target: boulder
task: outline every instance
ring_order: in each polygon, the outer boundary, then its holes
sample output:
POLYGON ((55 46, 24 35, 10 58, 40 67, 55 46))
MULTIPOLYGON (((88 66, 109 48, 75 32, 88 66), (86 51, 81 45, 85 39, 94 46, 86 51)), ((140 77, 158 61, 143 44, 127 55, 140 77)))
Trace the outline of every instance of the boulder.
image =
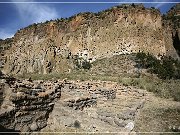
POLYGON ((33 122, 30 127, 31 131, 37 131, 38 129, 37 123, 35 122, 33 122))

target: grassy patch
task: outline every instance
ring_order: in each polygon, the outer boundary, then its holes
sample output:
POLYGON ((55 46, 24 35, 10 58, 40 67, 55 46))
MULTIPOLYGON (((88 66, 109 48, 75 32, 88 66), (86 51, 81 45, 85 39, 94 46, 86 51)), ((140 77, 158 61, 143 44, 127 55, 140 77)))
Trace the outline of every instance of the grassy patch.
POLYGON ((150 54, 142 53, 144 52, 140 52, 136 54, 136 60, 139 66, 139 68, 144 68, 148 69, 149 72, 155 74, 157 74, 158 77, 162 79, 180 79, 180 63, 176 58, 176 60, 171 57, 163 56, 161 56, 160 60, 158 59, 154 56, 150 54))
POLYGON ((172 98, 176 101, 180 101, 180 80, 164 80, 156 78, 144 76, 143 77, 137 78, 121 78, 120 77, 119 82, 126 86, 135 86, 139 88, 144 89, 151 92, 155 93, 155 95, 165 98, 172 98))
POLYGON ((77 80, 83 81, 88 80, 96 80, 109 81, 113 81, 117 82, 118 81, 118 77, 116 77, 105 75, 98 75, 90 74, 84 71, 73 71, 75 72, 67 73, 63 73, 65 74, 59 73, 43 74, 33 74, 19 75, 15 76, 18 78, 25 79, 31 78, 33 80, 53 80, 60 79, 77 80))
POLYGON ((27 79, 31 77, 32 80, 55 80, 59 79, 64 80, 62 79, 75 80, 85 81, 88 80, 93 80, 110 81, 117 82, 123 85, 128 86, 133 86, 138 88, 147 90, 147 91, 155 93, 155 95, 165 98, 172 98, 176 101, 180 101, 180 80, 172 80, 174 79, 168 80, 163 80, 161 79, 148 76, 142 75, 138 78, 134 76, 131 76, 126 74, 122 76, 113 75, 115 76, 109 75, 91 74, 87 71, 74 71, 74 72, 63 74, 56 73, 48 74, 42 75, 44 74, 33 74, 19 75, 16 77, 23 79, 21 78, 27 79))
MULTIPOLYGON (((123 55, 115 56, 111 58, 109 58, 98 60, 92 63, 92 67, 90 70, 86 69, 71 70, 73 71, 69 73, 53 73, 55 72, 48 74, 29 74, 19 75, 15 76, 22 79, 25 78, 27 79, 31 77, 32 80, 54 80, 59 79, 78 80, 82 81, 91 80, 112 81, 117 82, 126 86, 132 86, 149 91, 154 93, 158 96, 166 98, 172 98, 176 101, 180 101, 180 80, 178 79, 163 79, 155 77, 151 74, 144 73, 138 74, 136 72, 132 71, 133 72, 127 72, 135 68, 131 63, 135 60, 136 54, 132 54, 134 55, 123 55), (128 66, 123 66, 126 65, 128 66)), ((171 70, 175 74, 174 69, 179 70, 180 68, 177 68, 179 65, 177 61, 170 61, 170 59, 165 60, 167 59, 164 58, 164 62, 161 62, 154 57, 148 54, 142 53, 138 53, 137 56, 141 61, 140 62, 141 66, 155 70, 161 74, 163 71, 163 75, 170 75, 171 70), (173 70, 169 69, 170 68, 172 63, 174 65, 173 70), (162 65, 164 70, 158 69, 158 67, 162 67, 162 65), (168 65, 167 68, 163 65, 168 65), (167 64, 162 64, 165 63, 167 64)))
POLYGON ((179 108, 171 107, 168 108, 167 106, 165 107, 167 108, 158 106, 159 103, 153 103, 156 104, 154 107, 145 108, 141 113, 142 114, 141 119, 139 119, 136 123, 136 128, 135 126, 136 131, 143 132, 151 132, 149 131, 158 132, 172 132, 171 134, 178 132, 174 130, 171 128, 174 127, 178 128, 180 123, 179 118, 180 120, 180 112, 179 108), (145 123, 147 124, 144 124, 145 123))

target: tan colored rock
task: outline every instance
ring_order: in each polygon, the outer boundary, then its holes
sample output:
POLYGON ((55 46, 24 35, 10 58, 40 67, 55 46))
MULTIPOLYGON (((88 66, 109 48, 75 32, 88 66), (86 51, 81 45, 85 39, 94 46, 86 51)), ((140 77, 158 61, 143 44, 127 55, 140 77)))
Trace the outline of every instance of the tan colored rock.
POLYGON ((72 63, 75 56, 92 61, 107 57, 111 57, 114 55, 134 53, 141 51, 148 52, 156 56, 161 55, 170 55, 177 58, 177 53, 173 46, 172 33, 172 27, 166 23, 168 25, 162 25, 162 18, 160 12, 155 9, 148 9, 138 5, 134 7, 130 5, 121 5, 123 6, 114 7, 108 10, 101 12, 98 14, 88 13, 80 14, 63 21, 57 20, 39 24, 35 24, 20 30, 16 33, 13 39, 11 48, 6 52, 5 56, 7 60, 3 70, 4 73, 10 73, 19 74, 32 73, 47 74, 53 72, 63 73, 68 72, 76 66, 72 63))

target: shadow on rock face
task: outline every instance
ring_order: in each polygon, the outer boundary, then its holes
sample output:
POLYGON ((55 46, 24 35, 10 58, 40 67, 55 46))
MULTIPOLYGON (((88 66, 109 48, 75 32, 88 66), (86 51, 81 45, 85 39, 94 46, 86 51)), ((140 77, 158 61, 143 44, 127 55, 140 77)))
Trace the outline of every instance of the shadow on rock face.
POLYGON ((173 45, 177 52, 180 57, 180 40, 178 34, 178 33, 177 31, 174 37, 172 37, 173 41, 173 45))
POLYGON ((1 125, 0 126, 0 135, 20 135, 20 131, 19 131, 12 129, 8 129, 4 127, 1 125))
POLYGON ((3 76, 3 74, 1 70, 0 71, 0 80, 3 76))

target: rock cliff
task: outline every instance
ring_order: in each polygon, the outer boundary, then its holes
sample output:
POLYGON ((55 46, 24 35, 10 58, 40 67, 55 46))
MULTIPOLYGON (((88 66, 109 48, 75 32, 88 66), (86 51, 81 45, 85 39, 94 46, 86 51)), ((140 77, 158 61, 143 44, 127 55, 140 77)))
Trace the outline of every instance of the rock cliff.
POLYGON ((168 54, 170 55, 174 55, 171 52, 172 49, 170 45, 169 47, 170 43, 169 45, 168 42, 172 42, 174 47, 176 50, 179 56, 180 54, 180 4, 177 4, 177 5, 171 8, 168 12, 166 16, 163 16, 164 22, 163 24, 166 26, 166 32, 169 33, 169 37, 167 37, 166 41, 167 39, 167 41, 165 45, 167 49, 171 50, 166 52, 170 53, 168 54))
POLYGON ((5 40, 1 40, 0 38, 0 57, 1 55, 0 60, 0 68, 1 70, 4 66, 6 62, 6 55, 5 57, 6 51, 8 51, 9 50, 12 44, 13 38, 9 38, 5 40))
MULTIPOLYGON (((169 55, 178 59, 178 56, 174 47, 174 36, 171 35, 174 30, 173 20, 163 19, 160 12, 156 9, 150 8, 146 8, 142 5, 122 5, 97 13, 80 13, 67 19, 59 19, 45 22, 45 23, 34 24, 18 31, 15 35, 11 42, 12 46, 5 54, 5 63, 3 71, 5 73, 21 74, 28 73, 39 73, 46 74, 52 72, 68 72, 75 67, 73 61, 77 56, 90 61, 107 57, 111 57, 115 55, 130 53, 135 53, 141 51, 148 52, 156 56, 161 55, 169 55)), ((179 30, 179 24, 176 29, 179 30)), ((178 18, 179 14, 177 14, 178 18)))

